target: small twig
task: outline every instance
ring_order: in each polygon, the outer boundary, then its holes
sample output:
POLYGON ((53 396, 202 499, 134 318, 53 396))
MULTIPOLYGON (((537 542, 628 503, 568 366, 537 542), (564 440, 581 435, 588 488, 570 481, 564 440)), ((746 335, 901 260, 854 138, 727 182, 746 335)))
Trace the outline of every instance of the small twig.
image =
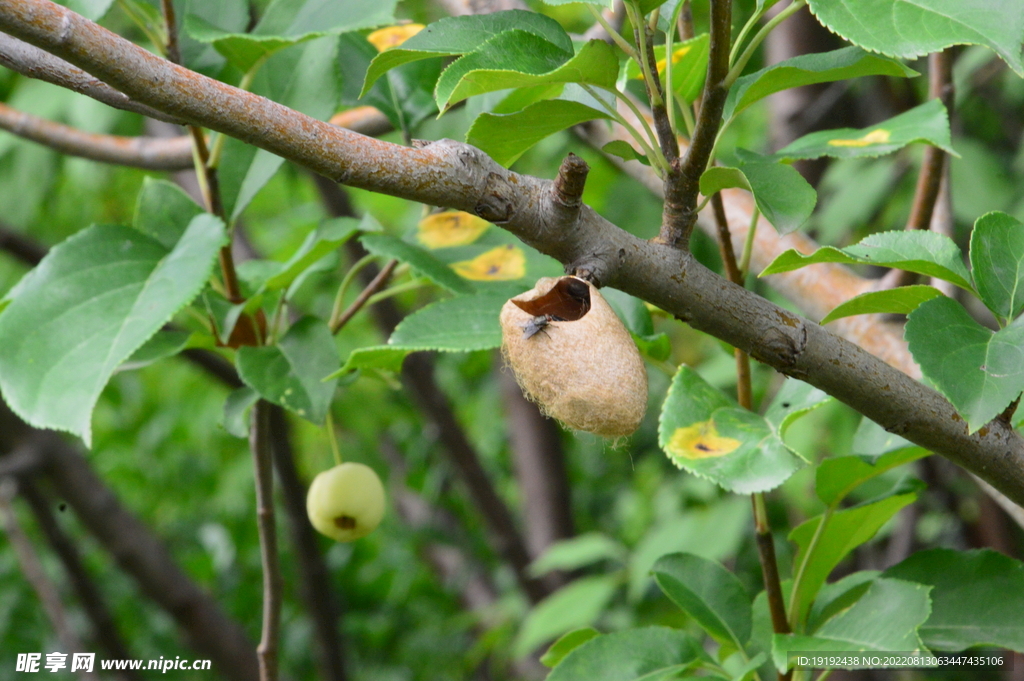
POLYGON ((128 137, 90 133, 68 126, 50 121, 22 112, 0 103, 0 128, 18 136, 44 145, 62 153, 101 162, 158 171, 187 169, 192 166, 191 143, 188 137, 163 138, 147 137, 128 137))
MULTIPOLYGON (((774 541, 768 521, 763 492, 751 495, 755 524, 755 535, 759 558, 761 564, 766 594, 774 632, 783 634, 792 632, 787 619, 774 545, 774 541)), ((784 674, 779 671, 778 676, 779 681, 789 681, 792 677, 792 669, 784 674)))
POLYGON ((696 209, 700 178, 709 163, 721 122, 721 117, 728 89, 724 82, 729 70, 728 58, 731 27, 731 0, 711 0, 711 26, 708 71, 702 98, 702 104, 691 144, 684 158, 673 161, 665 181, 665 200, 661 229, 657 241, 676 248, 686 249, 697 215, 696 209))
MULTIPOLYGON (((763 493, 754 493, 751 497, 755 526, 755 536, 774 633, 789 633, 789 629, 772 534, 765 506, 763 493)), ((737 263, 723 202, 720 193, 716 193, 712 199, 720 250, 727 275, 730 281, 744 287, 744 274, 737 263)), ((750 361, 749 355, 738 348, 734 349, 737 368, 737 401, 743 409, 752 410, 753 404, 750 361)), ((778 675, 780 681, 791 679, 792 673, 778 675)))
POLYGON ((262 635, 256 650, 260 671, 260 681, 277 681, 278 654, 283 581, 279 567, 275 517, 273 501, 273 479, 269 424, 269 404, 259 399, 252 409, 250 432, 250 447, 253 455, 256 489, 257 523, 260 542, 263 584, 262 635))
MULTIPOLYGON (((644 29, 643 23, 635 30, 636 40, 646 47, 641 51, 646 59, 645 74, 644 81, 647 91, 659 145, 666 159, 670 163, 679 157, 679 144, 669 116, 667 107, 672 106, 671 93, 671 81, 668 82, 668 89, 663 88, 658 71, 654 53, 653 32, 644 29), (665 95, 666 90, 670 95, 665 95)), ((672 55, 667 53, 666 58, 666 64, 672 61, 672 55)), ((669 71, 666 77, 670 77, 669 71)))
MULTIPOLYGON (((905 227, 906 230, 931 230, 932 219, 940 192, 946 165, 946 152, 937 147, 929 145, 925 149, 912 203, 911 212, 905 227)), ((940 98, 946 109, 951 114, 954 101, 954 88, 952 77, 953 55, 951 49, 929 54, 929 99, 940 98)), ((917 274, 903 270, 893 269, 884 276, 879 283, 879 290, 885 290, 915 283, 918 278, 917 274)))
POLYGON ((290 536, 294 546, 297 570, 300 576, 299 592, 303 599, 311 622, 319 660, 321 677, 327 681, 342 681, 346 679, 343 647, 338 631, 340 608, 332 586, 329 572, 315 531, 309 522, 306 510, 306 498, 307 488, 296 470, 290 426, 287 415, 281 407, 269 405, 269 429, 274 465, 281 488, 284 509, 291 529, 290 536))
POLYGON ((757 33, 733 65, 725 79, 725 87, 728 89, 742 73, 749 61, 753 56, 756 50, 772 30, 779 24, 806 5, 806 0, 794 0, 791 4, 770 19, 757 33))
POLYGON ((383 267, 345 311, 329 321, 329 328, 333 334, 338 333, 347 323, 367 302, 373 295, 383 287, 398 265, 398 260, 392 259, 383 267))

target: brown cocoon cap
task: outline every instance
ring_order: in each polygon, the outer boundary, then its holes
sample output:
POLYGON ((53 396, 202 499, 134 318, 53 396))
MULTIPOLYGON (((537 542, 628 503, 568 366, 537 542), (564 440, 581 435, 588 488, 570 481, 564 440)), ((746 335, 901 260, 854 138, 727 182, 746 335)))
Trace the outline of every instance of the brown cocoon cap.
POLYGON ((503 353, 524 392, 546 413, 572 428, 610 437, 627 436, 637 429, 646 411, 647 393, 647 374, 642 360, 630 335, 598 290, 584 280, 573 277, 541 278, 534 288, 506 302, 501 311, 500 320, 503 333, 503 353))

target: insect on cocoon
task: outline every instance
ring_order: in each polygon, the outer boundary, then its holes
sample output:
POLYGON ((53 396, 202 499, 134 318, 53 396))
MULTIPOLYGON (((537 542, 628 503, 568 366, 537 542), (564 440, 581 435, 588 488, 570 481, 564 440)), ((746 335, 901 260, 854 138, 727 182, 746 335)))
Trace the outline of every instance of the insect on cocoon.
POLYGON ((606 437, 627 436, 636 430, 646 411, 647 393, 647 375, 643 362, 629 333, 597 289, 583 279, 568 276, 540 279, 534 288, 506 302, 500 316, 503 338, 503 353, 519 384, 529 398, 538 403, 544 413, 557 419, 570 428, 591 432, 606 437))

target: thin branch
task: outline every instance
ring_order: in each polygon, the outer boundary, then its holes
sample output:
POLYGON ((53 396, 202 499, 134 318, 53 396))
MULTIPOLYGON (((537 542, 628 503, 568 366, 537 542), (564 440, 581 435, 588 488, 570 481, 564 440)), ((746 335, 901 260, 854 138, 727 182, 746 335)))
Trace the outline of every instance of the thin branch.
POLYGON ((269 425, 269 403, 259 399, 253 407, 251 416, 250 441, 255 473, 257 524, 260 542, 263 582, 262 635, 256 651, 260 669, 260 681, 275 681, 278 677, 278 655, 283 584, 278 557, 276 528, 273 498, 273 480, 269 425))
POLYGON ((62 153, 101 162, 159 171, 168 170, 183 170, 192 166, 191 141, 186 137, 164 138, 128 137, 84 132, 75 128, 36 117, 0 103, 0 128, 23 138, 45 145, 62 153))
POLYGON ((640 240, 604 220, 587 207, 572 229, 550 221, 548 182, 507 171, 470 146, 444 139, 415 150, 346 132, 269 101, 173 65, 65 9, 42 0, 5 0, 7 11, 0 14, 0 28, 46 47, 141 101, 259 146, 343 183, 428 204, 470 211, 507 229, 528 244, 574 268, 587 265, 600 282, 632 294, 745 351, 758 360, 820 388, 892 431, 977 473, 1013 499, 1024 502, 1024 439, 997 421, 971 435, 953 407, 937 393, 856 346, 744 289, 721 286, 721 279, 696 262, 689 253, 640 240))
POLYGON ((279 481, 286 513, 288 518, 295 550, 297 567, 301 577, 299 593, 303 599, 312 624, 322 679, 329 681, 344 681, 346 677, 342 644, 338 631, 340 608, 332 586, 329 572, 315 532, 308 519, 306 508, 307 487, 300 478, 296 469, 287 414, 277 405, 269 405, 269 435, 272 447, 274 467, 279 481))
POLYGON ((329 322, 329 328, 333 334, 337 334, 351 318, 357 314, 372 296, 384 286, 393 273, 400 261, 392 259, 384 266, 350 305, 347 309, 329 322))
MULTIPOLYGON (((635 30, 636 40, 647 47, 641 52, 646 58, 645 76, 649 72, 650 78, 645 77, 644 81, 647 91, 658 141, 666 160, 670 163, 679 157, 679 149, 678 140, 668 115, 668 107, 673 106, 672 99, 671 82, 667 90, 663 88, 658 71, 654 51, 653 33, 641 23, 635 30)), ((666 63, 671 62, 673 55, 667 55, 666 63)))
POLYGON ((87 96, 115 108, 140 114, 159 120, 181 125, 181 119, 164 113, 135 101, 123 93, 98 80, 86 72, 47 52, 4 33, 0 33, 0 65, 29 77, 51 83, 87 96))
POLYGON ((684 157, 673 162, 664 184, 665 200, 660 233, 656 240, 660 243, 676 248, 687 249, 690 235, 697 218, 697 199, 699 192, 699 180, 708 165, 718 134, 728 89, 724 83, 729 70, 729 54, 731 30, 731 0, 711 0, 710 20, 711 24, 708 69, 700 111, 691 143, 684 157))
MULTIPOLYGON (((19 493, 28 503, 44 536, 60 560, 79 601, 93 626, 96 641, 103 649, 107 657, 114 659, 127 659, 132 657, 119 632, 116 623, 95 582, 90 575, 74 542, 61 528, 51 510, 52 503, 36 486, 31 479, 25 477, 19 480, 19 493)), ((116 674, 121 678, 129 680, 141 678, 133 670, 122 670, 116 674)))
POLYGON ((124 571, 135 579, 142 592, 171 616, 199 655, 210 659, 221 674, 233 681, 255 681, 259 675, 252 645, 241 626, 226 615, 215 600, 203 591, 178 567, 161 541, 144 525, 124 508, 113 493, 97 475, 83 456, 54 433, 33 430, 16 421, 4 406, 0 406, 0 452, 9 447, 11 442, 22 438, 39 452, 44 461, 44 470, 57 495, 66 501, 86 528, 124 571))
MULTIPOLYGON (((905 230, 931 230, 933 216, 945 173, 947 154, 940 148, 929 145, 925 149, 921 168, 919 172, 910 214, 905 230)), ((955 96, 952 73, 953 61, 952 48, 929 54, 929 99, 937 98, 941 100, 947 111, 951 115, 955 96)), ((879 288, 883 290, 913 284, 917 279, 917 275, 903 270, 894 269, 885 275, 879 283, 879 288)))
MULTIPOLYGON (((77 635, 71 628, 56 585, 46 573, 35 549, 19 523, 11 503, 18 490, 18 483, 12 478, 0 479, 0 519, 23 573, 42 603, 43 609, 56 633, 61 645, 73 653, 85 651, 77 635)), ((81 672, 80 677, 84 679, 97 679, 96 673, 81 672)))

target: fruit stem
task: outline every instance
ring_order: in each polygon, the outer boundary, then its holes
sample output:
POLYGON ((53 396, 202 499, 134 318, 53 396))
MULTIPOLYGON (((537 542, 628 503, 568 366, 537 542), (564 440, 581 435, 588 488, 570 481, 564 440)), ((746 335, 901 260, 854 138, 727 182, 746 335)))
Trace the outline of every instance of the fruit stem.
POLYGON ((330 445, 335 464, 340 466, 343 462, 338 444, 331 411, 328 409, 326 416, 325 427, 330 445))

